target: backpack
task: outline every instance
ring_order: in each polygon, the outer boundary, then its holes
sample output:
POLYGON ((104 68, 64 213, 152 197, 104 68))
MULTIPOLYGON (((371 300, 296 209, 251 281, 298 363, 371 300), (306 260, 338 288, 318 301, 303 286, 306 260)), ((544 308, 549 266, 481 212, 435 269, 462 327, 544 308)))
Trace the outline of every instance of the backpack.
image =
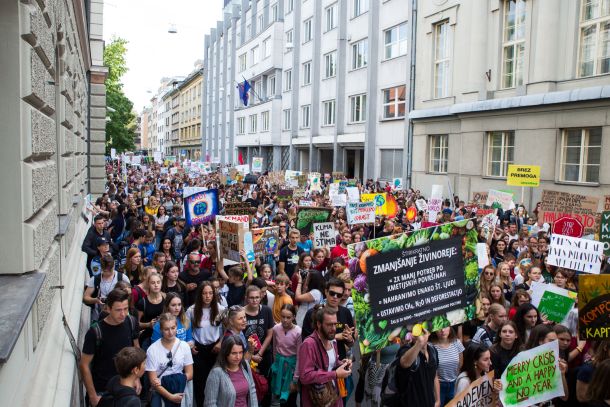
MULTIPOLYGON (((401 386, 399 384, 399 374, 397 369, 400 365, 401 348, 397 353, 396 357, 386 369, 383 377, 381 389, 381 406, 396 407, 401 406, 401 395, 408 390, 409 384, 412 380, 412 375, 409 375, 409 381, 407 385, 401 386)), ((429 360, 438 367, 438 353, 434 346, 426 345, 427 347, 429 360)), ((417 367, 419 364, 419 356, 414 363, 417 367)))
MULTIPOLYGON (((92 298, 97 298, 100 292, 100 289, 102 274, 100 271, 100 273, 94 276, 94 290, 91 295, 92 298)), ((121 272, 117 272, 117 283, 123 280, 123 273, 121 272)), ((88 306, 93 309, 95 306, 95 304, 85 304, 88 306)))
POLYGON ((117 404, 118 400, 119 400, 125 397, 132 396, 129 394, 121 395, 117 397, 110 393, 104 393, 101 397, 97 405, 97 407, 115 407, 117 404))

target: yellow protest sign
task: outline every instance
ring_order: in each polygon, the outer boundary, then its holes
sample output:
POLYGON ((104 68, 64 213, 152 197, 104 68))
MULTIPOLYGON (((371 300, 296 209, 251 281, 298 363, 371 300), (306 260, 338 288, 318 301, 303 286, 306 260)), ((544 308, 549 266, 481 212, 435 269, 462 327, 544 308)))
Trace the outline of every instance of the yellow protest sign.
POLYGON ((376 208, 376 216, 384 216, 388 214, 387 205, 387 198, 386 193, 379 193, 377 194, 361 194, 361 202, 365 202, 374 201, 376 208))
POLYGON ((515 186, 528 187, 538 187, 540 184, 540 166, 534 165, 509 165, 507 173, 507 185, 515 186))

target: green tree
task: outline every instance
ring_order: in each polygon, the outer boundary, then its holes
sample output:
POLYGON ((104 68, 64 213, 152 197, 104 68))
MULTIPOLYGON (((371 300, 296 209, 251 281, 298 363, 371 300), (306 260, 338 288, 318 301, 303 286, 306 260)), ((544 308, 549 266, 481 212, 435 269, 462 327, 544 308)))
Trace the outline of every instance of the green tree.
POLYGON ((132 112, 133 108, 133 103, 128 99, 124 93, 121 78, 128 70, 125 58, 127 41, 121 38, 113 38, 110 43, 105 46, 104 53, 104 65, 108 67, 109 73, 105 83, 106 85, 106 100, 108 108, 106 126, 106 154, 109 154, 111 148, 115 148, 117 152, 129 151, 134 149, 135 124, 135 116, 132 112))

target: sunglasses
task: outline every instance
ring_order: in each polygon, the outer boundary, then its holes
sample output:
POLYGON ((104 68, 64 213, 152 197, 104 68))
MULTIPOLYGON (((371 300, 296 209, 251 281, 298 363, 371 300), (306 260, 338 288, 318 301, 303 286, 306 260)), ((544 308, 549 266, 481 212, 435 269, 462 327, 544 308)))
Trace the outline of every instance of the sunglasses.
POLYGON ((172 352, 170 350, 166 355, 167 359, 169 359, 169 361, 166 366, 169 368, 173 366, 172 352))
POLYGON ((339 293, 334 291, 329 291, 329 296, 331 296, 337 298, 341 298, 343 295, 343 293, 339 293))

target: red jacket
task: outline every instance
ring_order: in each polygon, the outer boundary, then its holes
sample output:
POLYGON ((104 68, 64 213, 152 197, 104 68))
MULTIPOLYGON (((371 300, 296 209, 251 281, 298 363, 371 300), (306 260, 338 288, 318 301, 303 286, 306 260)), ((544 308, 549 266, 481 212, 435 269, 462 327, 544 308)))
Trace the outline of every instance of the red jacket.
MULTIPOLYGON (((298 358, 297 374, 302 386, 301 397, 301 407, 312 407, 313 405, 309 396, 309 388, 311 384, 322 384, 332 380, 336 389, 337 386, 336 374, 334 370, 328 371, 328 365, 329 361, 327 352, 323 347, 322 342, 317 332, 315 332, 305 339, 299 349, 298 358)), ((332 341, 336 362, 334 368, 340 366, 341 362, 339 359, 336 341, 332 341)), ((343 402, 339 397, 336 403, 331 407, 343 407, 343 402)))

